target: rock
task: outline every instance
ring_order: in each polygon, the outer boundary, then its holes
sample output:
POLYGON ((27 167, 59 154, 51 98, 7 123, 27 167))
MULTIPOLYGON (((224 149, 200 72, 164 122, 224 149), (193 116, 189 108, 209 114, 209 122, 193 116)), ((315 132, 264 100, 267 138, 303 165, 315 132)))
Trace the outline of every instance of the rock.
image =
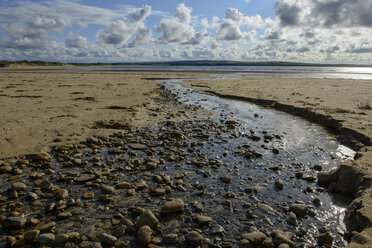
POLYGON ((243 248, 252 248, 252 246, 249 241, 250 240, 242 239, 240 242, 240 246, 238 247, 243 248))
POLYGON ((272 239, 270 238, 266 238, 263 242, 263 247, 268 248, 274 248, 275 246, 272 239))
POLYGON ((62 244, 66 243, 68 239, 68 235, 66 234, 58 234, 55 239, 55 244, 61 245, 62 244))
POLYGON ((61 189, 57 191, 55 195, 57 199, 62 200, 64 200, 68 198, 68 191, 65 189, 61 189))
POLYGON ((22 217, 8 217, 8 218, 4 220, 2 224, 5 230, 6 229, 13 229, 17 230, 23 228, 26 222, 26 219, 22 217))
POLYGON ((179 198, 165 203, 161 209, 161 213, 164 214, 176 213, 177 212, 183 211, 184 206, 184 202, 180 199, 179 198))
POLYGON ((164 235, 163 239, 164 243, 171 244, 176 244, 178 241, 178 235, 176 234, 167 234, 165 235, 164 235))
POLYGON ((220 179, 222 182, 227 184, 231 183, 232 179, 231 177, 227 176, 221 176, 220 179))
POLYGON ((4 165, 0 167, 0 173, 10 173, 12 171, 12 167, 9 165, 4 165))
POLYGON ((304 204, 292 204, 289 209, 291 211, 296 214, 296 216, 302 217, 306 216, 306 215, 308 211, 308 206, 304 204))
POLYGON ((152 237, 152 231, 150 227, 146 225, 144 226, 143 226, 138 230, 137 237, 138 243, 143 246, 146 247, 150 244, 152 237))
POLYGON ((52 245, 54 243, 55 239, 55 237, 53 233, 44 233, 39 236, 39 243, 42 245, 52 245))
POLYGON ((136 227, 139 228, 146 225, 151 227, 152 228, 157 228, 159 221, 158 220, 150 210, 147 210, 139 216, 136 221, 135 224, 136 227))
POLYGON ((290 246, 288 244, 284 243, 281 244, 277 247, 280 248, 290 248, 290 246))
POLYGON ((138 190, 142 190, 148 188, 147 184, 144 180, 140 180, 136 183, 136 187, 138 190))
POLYGON ((185 238, 186 238, 187 243, 191 246, 195 247, 199 246, 202 242, 204 238, 203 237, 203 236, 199 234, 199 233, 195 231, 192 231, 188 233, 185 238))
POLYGON ((323 233, 318 236, 318 244, 321 246, 327 246, 331 247, 333 242, 333 238, 334 239, 330 232, 325 232, 327 233, 323 233))
POLYGON ((284 182, 280 179, 279 179, 275 181, 275 186, 278 190, 282 190, 284 186, 284 182))
POLYGON ((28 192, 27 194, 27 198, 32 201, 34 201, 38 199, 39 198, 37 194, 33 192, 28 192))
POLYGON ((27 187, 24 183, 20 182, 16 182, 12 184, 12 189, 16 191, 26 191, 27 189, 27 187))
POLYGON ((43 180, 40 184, 39 186, 42 190, 46 191, 50 191, 52 189, 53 185, 52 183, 47 180, 43 180))
POLYGON ((198 215, 196 219, 197 219, 197 223, 202 226, 207 225, 208 225, 213 222, 213 219, 210 217, 206 216, 198 215))
POLYGON ((24 233, 24 238, 27 243, 33 243, 37 241, 39 237, 40 231, 41 230, 31 230, 24 233))
POLYGON ((286 233, 280 230, 275 230, 272 232, 272 236, 274 237, 273 243, 274 242, 275 245, 280 246, 278 245, 285 243, 283 244, 287 244, 291 247, 294 247, 295 245, 295 243, 291 240, 293 237, 294 236, 290 233, 286 233))
POLYGON ((136 192, 136 191, 133 187, 132 189, 128 189, 127 194, 130 196, 134 196, 136 192))
POLYGON ((289 214, 289 216, 287 220, 287 223, 291 225, 295 225, 293 226, 297 225, 297 217, 295 213, 291 211, 289 214))
POLYGON ((314 198, 313 202, 316 207, 320 207, 322 204, 320 199, 318 198, 314 198))
POLYGON ((114 246, 114 245, 117 240, 118 239, 114 236, 106 233, 102 233, 100 236, 100 239, 101 243, 106 244, 104 245, 114 246))
POLYGON ((6 246, 3 247, 14 247, 18 245, 16 245, 17 243, 17 238, 13 236, 6 236, 5 238, 6 246))
POLYGON ((261 244, 266 238, 266 235, 264 233, 260 232, 255 232, 251 233, 246 233, 241 236, 241 238, 249 241, 249 243, 256 246, 261 244))
POLYGON ((56 223, 55 222, 51 222, 47 224, 44 224, 40 225, 38 229, 39 229, 41 233, 46 233, 51 231, 56 227, 56 223))
POLYGON ((116 190, 117 189, 127 189, 131 188, 131 184, 127 182, 122 182, 115 185, 116 190))
POLYGON ((67 234, 68 238, 67 241, 70 242, 76 242, 80 240, 80 234, 77 232, 70 232, 68 233, 67 234))
POLYGON ((109 186, 105 185, 103 185, 102 187, 101 185, 101 190, 102 194, 106 194, 111 195, 113 194, 115 190, 114 187, 109 186))
POLYGON ((82 198, 86 200, 89 199, 93 199, 95 196, 93 192, 90 192, 83 194, 82 198))

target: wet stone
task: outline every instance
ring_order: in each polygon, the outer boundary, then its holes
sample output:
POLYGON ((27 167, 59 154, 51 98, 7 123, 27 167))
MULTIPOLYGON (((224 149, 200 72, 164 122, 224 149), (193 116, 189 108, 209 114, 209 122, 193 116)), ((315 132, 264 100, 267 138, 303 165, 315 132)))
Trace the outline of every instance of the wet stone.
POLYGON ((146 247, 147 246, 150 244, 152 237, 152 231, 150 227, 146 225, 144 226, 142 226, 138 231, 137 235, 137 239, 139 244, 146 247))
POLYGON ((176 199, 171 201, 170 201, 164 204, 162 208, 161 209, 161 213, 164 214, 176 213, 177 212, 183 211, 184 206, 184 202, 180 199, 176 199))
POLYGON ((113 246, 117 240, 118 239, 114 236, 106 233, 102 233, 100 236, 100 240, 103 244, 113 246))
POLYGON ((55 239, 55 237, 53 233, 44 233, 39 236, 39 243, 42 245, 52 245, 54 243, 55 239))
POLYGON ((14 230, 20 229, 25 225, 26 221, 26 219, 22 217, 9 217, 3 221, 2 225, 7 229, 16 229, 14 230))
POLYGON ((106 194, 111 195, 113 194, 115 190, 114 187, 109 186, 105 185, 101 186, 101 188, 102 194, 106 194))
POLYGON ((152 228, 157 228, 159 221, 150 210, 147 210, 139 216, 135 223, 135 226, 138 228, 145 225, 149 226, 152 228))
POLYGON ((252 233, 248 233, 242 234, 241 238, 249 241, 249 244, 254 245, 259 245, 266 239, 266 235, 264 233, 260 232, 254 232, 252 233))
POLYGON ((25 184, 21 182, 16 182, 12 184, 12 189, 16 191, 26 191, 27 189, 27 188, 26 184, 25 184))
POLYGON ((309 209, 307 205, 303 204, 292 204, 289 209, 291 211, 297 215, 295 216, 303 217, 307 215, 308 211, 308 209, 309 209))
POLYGON ((209 225, 213 222, 213 219, 211 217, 207 216, 198 215, 196 219, 197 219, 197 223, 202 226, 209 225))

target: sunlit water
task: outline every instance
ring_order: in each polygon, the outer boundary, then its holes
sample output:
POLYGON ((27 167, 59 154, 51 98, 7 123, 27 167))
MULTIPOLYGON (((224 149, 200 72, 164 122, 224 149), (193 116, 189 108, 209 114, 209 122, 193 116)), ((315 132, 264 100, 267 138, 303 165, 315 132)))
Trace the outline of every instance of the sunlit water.
POLYGON ((269 76, 282 77, 305 78, 335 78, 361 80, 372 80, 372 67, 338 67, 304 66, 106 66, 98 67, 95 66, 91 67, 71 67, 66 70, 107 70, 105 71, 113 70, 117 71, 134 70, 176 71, 214 72, 225 72, 232 73, 244 76, 269 76))

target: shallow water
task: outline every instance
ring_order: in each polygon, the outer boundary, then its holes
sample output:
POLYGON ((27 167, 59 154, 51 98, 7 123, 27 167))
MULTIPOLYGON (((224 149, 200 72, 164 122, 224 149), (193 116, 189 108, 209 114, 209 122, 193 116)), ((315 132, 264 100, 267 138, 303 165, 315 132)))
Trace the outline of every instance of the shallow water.
MULTIPOLYGON (((220 118, 237 120, 240 125, 237 137, 229 138, 227 143, 205 152, 211 156, 221 157, 221 151, 229 151, 227 161, 237 166, 236 171, 226 172, 232 174, 239 170, 238 180, 243 180, 246 184, 261 189, 255 196, 259 201, 263 201, 275 209, 280 209, 287 206, 289 202, 301 201, 308 205, 313 205, 313 198, 320 198, 323 206, 312 209, 316 212, 316 217, 298 221, 300 225, 295 228, 288 227, 282 220, 286 218, 280 211, 267 215, 266 211, 260 222, 263 228, 268 228, 272 226, 281 227, 293 231, 305 228, 308 234, 306 237, 308 244, 315 244, 314 238, 317 234, 317 228, 324 226, 330 227, 335 238, 335 245, 340 248, 346 244, 341 234, 346 231, 343 221, 346 204, 345 199, 335 196, 325 193, 311 179, 316 177, 315 165, 321 165, 323 170, 329 170, 340 164, 342 160, 352 159, 354 152, 338 143, 336 139, 320 126, 308 122, 281 112, 267 109, 245 102, 222 99, 218 97, 198 93, 192 89, 180 85, 180 80, 169 80, 164 82, 165 88, 178 95, 181 102, 185 104, 198 106, 218 113, 220 118), (248 161, 229 155, 245 143, 250 143, 252 149, 256 150, 263 154, 262 158, 248 161), (253 133, 264 137, 263 133, 278 135, 279 139, 275 139, 267 144, 261 140, 257 142, 249 142, 248 136, 253 133), (284 190, 280 191, 274 189, 273 182, 277 179, 282 179, 285 183, 284 190), (294 174, 299 171, 303 172, 304 177, 308 176, 310 180, 298 179, 294 174), (272 166, 280 166, 278 171, 271 171, 272 166), (277 155, 271 151, 275 147, 280 151, 277 155), (312 188, 314 192, 307 192, 306 187, 312 188), (262 149, 262 145, 267 146, 262 149)), ((235 192, 243 192, 240 183, 236 185, 232 184, 229 189, 235 192)))

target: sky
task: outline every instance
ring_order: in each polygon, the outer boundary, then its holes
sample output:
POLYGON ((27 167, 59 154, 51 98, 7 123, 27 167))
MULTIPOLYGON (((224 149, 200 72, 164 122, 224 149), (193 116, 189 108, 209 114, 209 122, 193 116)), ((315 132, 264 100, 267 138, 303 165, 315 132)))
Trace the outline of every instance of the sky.
POLYGON ((186 0, 182 1, 174 0, 74 0, 36 1, 0 0, 0 60, 35 60, 73 62, 130 62, 187 60, 277 61, 306 62, 317 63, 348 63, 372 65, 372 0, 186 0))

